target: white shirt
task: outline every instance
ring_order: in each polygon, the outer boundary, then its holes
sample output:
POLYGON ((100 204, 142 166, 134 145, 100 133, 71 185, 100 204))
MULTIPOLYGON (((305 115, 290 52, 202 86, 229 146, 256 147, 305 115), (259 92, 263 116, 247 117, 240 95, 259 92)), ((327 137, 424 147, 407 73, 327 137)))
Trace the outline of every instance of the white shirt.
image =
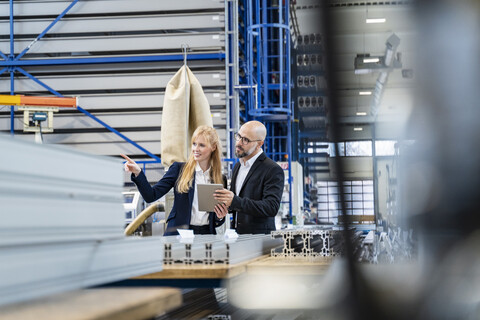
POLYGON ((235 192, 236 190, 236 195, 239 195, 245 179, 253 164, 263 151, 261 148, 260 150, 257 154, 247 161, 244 161, 241 157, 240 160, 240 166, 237 177, 236 181, 235 192))
POLYGON ((198 195, 197 184, 210 184, 210 167, 204 173, 201 168, 197 162, 195 169, 195 179, 194 192, 194 196, 192 204, 191 219, 190 224, 197 226, 208 225, 209 223, 208 221, 209 215, 206 211, 199 211, 198 206, 198 195))

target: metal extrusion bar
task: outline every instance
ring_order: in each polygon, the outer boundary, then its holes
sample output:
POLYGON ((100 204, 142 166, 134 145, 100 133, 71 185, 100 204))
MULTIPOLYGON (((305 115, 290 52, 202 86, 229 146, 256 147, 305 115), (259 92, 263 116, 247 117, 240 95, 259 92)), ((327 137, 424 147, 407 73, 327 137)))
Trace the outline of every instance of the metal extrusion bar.
POLYGON ((272 249, 280 246, 282 242, 281 239, 275 239, 268 235, 241 235, 236 239, 225 239, 220 236, 210 235, 196 235, 194 239, 184 240, 177 239, 177 236, 171 236, 163 237, 164 248, 165 252, 164 260, 164 264, 181 264, 185 265, 200 264, 206 265, 221 264, 234 264, 270 253, 272 249))
POLYGON ((275 231, 271 233, 272 238, 278 238, 283 240, 283 247, 280 249, 273 249, 270 254, 274 257, 326 257, 338 254, 340 251, 340 238, 337 237, 338 231, 331 230, 331 228, 320 228, 318 229, 307 229, 283 230, 275 231))

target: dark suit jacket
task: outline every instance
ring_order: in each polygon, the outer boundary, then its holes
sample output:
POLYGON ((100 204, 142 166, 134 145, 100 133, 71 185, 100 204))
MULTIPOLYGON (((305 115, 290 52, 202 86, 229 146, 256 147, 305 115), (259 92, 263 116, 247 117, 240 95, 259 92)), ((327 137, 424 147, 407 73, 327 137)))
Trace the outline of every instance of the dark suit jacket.
MULTIPOLYGON (((157 200, 167 193, 172 187, 174 190, 174 203, 167 220, 167 227, 164 235, 178 235, 177 229, 188 229, 190 224, 191 216, 192 204, 194 196, 195 175, 191 187, 188 191, 188 193, 180 193, 174 188, 178 178, 179 178, 182 167, 185 163, 174 162, 170 167, 161 180, 156 183, 153 187, 149 184, 143 171, 136 178, 134 174, 131 175, 131 179, 136 185, 144 200, 149 203, 157 200)), ((222 224, 226 219, 219 220, 214 212, 209 212, 209 225, 211 234, 216 234, 215 228, 222 224)))
POLYGON ((238 234, 266 234, 275 230, 275 222, 274 218, 278 212, 284 187, 284 173, 282 168, 275 162, 262 153, 253 164, 245 179, 244 183, 241 190, 236 190, 236 181, 240 166, 239 162, 234 166, 231 184, 231 189, 235 194, 230 207, 234 214, 233 225, 236 222, 236 229, 238 234))

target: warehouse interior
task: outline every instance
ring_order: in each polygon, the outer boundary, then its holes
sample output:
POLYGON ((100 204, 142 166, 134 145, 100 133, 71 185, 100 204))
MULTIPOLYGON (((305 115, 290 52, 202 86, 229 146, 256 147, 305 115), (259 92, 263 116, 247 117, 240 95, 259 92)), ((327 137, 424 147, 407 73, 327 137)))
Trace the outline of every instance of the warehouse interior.
POLYGON ((478 148, 480 86, 480 3, 475 0, 422 0, 376 1, 334 0, 179 0, 174 2, 141 0, 12 0, 0 2, 0 258, 0 319, 377 319, 480 319, 480 235, 479 200, 480 152, 478 148), (153 186, 168 170, 167 147, 177 149, 184 162, 190 152, 190 138, 197 120, 189 94, 197 89, 208 106, 208 122, 217 132, 223 148, 222 169, 230 186, 235 157, 235 135, 246 121, 261 121, 268 131, 262 150, 283 169, 286 181, 272 234, 237 235, 227 222, 221 234, 198 236, 194 239, 163 235, 173 199, 173 191, 151 204, 144 201, 124 166, 123 153, 138 163, 153 186), (189 83, 183 97, 170 97, 174 77, 189 83), (170 139, 164 134, 177 131, 181 133, 170 139))

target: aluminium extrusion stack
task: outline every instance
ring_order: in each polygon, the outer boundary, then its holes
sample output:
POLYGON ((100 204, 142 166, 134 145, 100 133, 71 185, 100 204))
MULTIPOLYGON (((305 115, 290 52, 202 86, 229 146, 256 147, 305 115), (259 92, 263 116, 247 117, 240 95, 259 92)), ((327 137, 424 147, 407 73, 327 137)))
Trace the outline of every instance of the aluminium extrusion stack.
POLYGON ((326 257, 333 256, 338 254, 337 248, 338 242, 338 237, 340 230, 334 230, 331 228, 316 227, 318 228, 306 228, 283 230, 278 230, 271 233, 272 238, 283 239, 283 246, 280 250, 276 249, 272 249, 271 253, 272 257, 326 257))
POLYGON ((51 294, 107 283, 161 270, 163 265, 163 253, 161 238, 126 238, 123 233, 125 218, 122 193, 123 183, 123 173, 121 161, 110 158, 91 155, 63 147, 37 144, 0 134, 0 149, 2 153, 0 163, 0 305, 23 301, 51 294))
POLYGON ((269 235, 258 234, 258 235, 247 234, 241 235, 235 239, 225 239, 220 235, 196 235, 192 240, 184 239, 180 239, 176 236, 163 237, 165 254, 164 261, 165 264, 182 264, 186 265, 199 264, 207 265, 220 264, 235 264, 268 254, 274 249, 282 245, 282 240, 273 238, 269 235))

